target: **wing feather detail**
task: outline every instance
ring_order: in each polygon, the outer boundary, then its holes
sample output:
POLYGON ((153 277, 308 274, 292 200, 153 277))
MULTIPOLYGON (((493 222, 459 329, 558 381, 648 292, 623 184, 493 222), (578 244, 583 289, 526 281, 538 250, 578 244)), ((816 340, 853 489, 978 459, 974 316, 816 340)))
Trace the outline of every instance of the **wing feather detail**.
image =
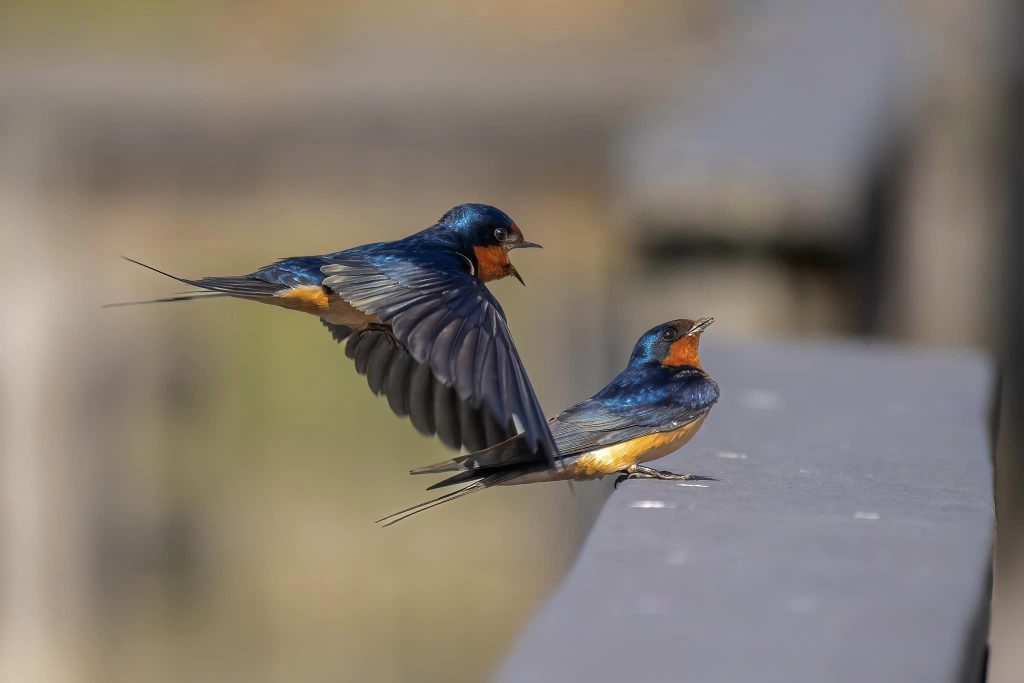
MULTIPOLYGON (((459 401, 467 402, 472 409, 484 408, 484 419, 478 424, 489 446, 494 438, 516 433, 513 427, 516 418, 522 425, 526 447, 553 462, 557 451, 546 419, 515 346, 500 305, 480 280, 456 268, 464 267, 453 252, 451 269, 417 264, 389 252, 377 252, 372 255, 350 255, 323 267, 323 285, 363 312, 375 315, 421 368, 428 368, 432 378, 453 390, 459 401)), ((410 401, 409 412, 418 428, 434 430, 438 427, 431 409, 420 413, 410 401)), ((425 370, 417 369, 410 396, 421 396, 426 380, 418 376, 425 370)))

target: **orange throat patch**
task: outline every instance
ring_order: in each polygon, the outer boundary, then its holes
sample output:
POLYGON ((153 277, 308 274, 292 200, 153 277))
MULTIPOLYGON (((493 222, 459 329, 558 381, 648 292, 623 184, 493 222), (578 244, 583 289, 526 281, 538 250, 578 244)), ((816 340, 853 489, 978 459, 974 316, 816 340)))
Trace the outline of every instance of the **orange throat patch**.
POLYGON ((503 278, 511 274, 511 266, 507 250, 501 246, 492 246, 488 247, 473 247, 478 266, 477 275, 481 281, 487 282, 503 278))
POLYGON ((695 336, 685 336, 672 344, 667 355, 662 362, 664 366, 690 366, 698 368, 702 368, 698 353, 699 338, 695 336))

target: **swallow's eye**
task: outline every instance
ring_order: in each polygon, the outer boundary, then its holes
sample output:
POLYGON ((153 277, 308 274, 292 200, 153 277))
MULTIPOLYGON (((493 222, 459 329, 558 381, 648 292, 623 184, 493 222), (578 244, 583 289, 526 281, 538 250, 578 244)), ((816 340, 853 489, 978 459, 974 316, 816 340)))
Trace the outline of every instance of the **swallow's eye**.
POLYGON ((668 341, 672 341, 676 339, 677 333, 675 329, 671 328, 668 328, 663 331, 661 335, 662 339, 668 341))
POLYGON ((505 240, 507 236, 507 230, 504 228, 497 228, 494 232, 495 238, 500 242, 505 240))

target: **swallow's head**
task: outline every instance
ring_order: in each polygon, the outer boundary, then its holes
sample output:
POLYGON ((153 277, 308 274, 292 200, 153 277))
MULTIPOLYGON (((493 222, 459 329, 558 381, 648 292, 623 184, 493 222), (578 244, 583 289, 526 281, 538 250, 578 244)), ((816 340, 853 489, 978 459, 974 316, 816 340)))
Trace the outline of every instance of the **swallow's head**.
POLYGON ((698 352, 699 340, 703 331, 714 322, 714 318, 701 318, 696 320, 688 319, 680 319, 667 322, 652 328, 641 337, 634 348, 630 364, 655 363, 668 367, 676 367, 687 366, 701 368, 698 352))
POLYGON ((507 214, 492 206, 481 204, 462 204, 448 211, 439 221, 439 226, 455 233, 473 263, 476 275, 485 282, 502 278, 510 275, 525 283, 508 258, 508 252, 514 249, 540 247, 540 245, 526 241, 521 230, 507 214))

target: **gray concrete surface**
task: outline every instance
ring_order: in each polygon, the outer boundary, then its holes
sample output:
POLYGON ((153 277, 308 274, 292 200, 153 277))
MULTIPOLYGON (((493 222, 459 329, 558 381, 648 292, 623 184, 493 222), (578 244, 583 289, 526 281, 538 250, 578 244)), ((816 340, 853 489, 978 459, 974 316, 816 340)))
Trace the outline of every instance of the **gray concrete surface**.
POLYGON ((994 519, 989 413, 994 376, 985 358, 968 353, 923 353, 889 347, 827 344, 761 347, 725 345, 708 336, 703 364, 721 383, 722 399, 691 446, 658 462, 661 467, 716 477, 717 481, 688 483, 639 481, 624 483, 609 499, 569 575, 513 649, 496 677, 501 683, 568 681, 647 683, 661 681, 792 683, 806 681, 895 683, 981 680, 987 632, 994 519))

